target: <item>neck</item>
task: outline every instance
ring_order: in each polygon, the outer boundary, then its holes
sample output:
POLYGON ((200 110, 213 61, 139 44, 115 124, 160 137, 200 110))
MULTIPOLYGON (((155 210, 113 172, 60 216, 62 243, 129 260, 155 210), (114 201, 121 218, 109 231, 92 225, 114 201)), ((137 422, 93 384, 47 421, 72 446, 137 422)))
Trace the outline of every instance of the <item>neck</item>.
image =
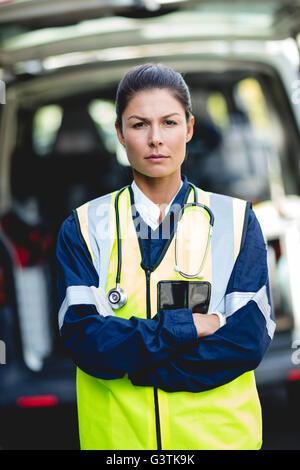
POLYGON ((155 178, 146 176, 139 173, 137 173, 134 169, 133 173, 135 182, 141 191, 153 202, 158 205, 168 205, 172 200, 178 191, 181 183, 181 179, 180 172, 164 177, 159 177, 155 178))

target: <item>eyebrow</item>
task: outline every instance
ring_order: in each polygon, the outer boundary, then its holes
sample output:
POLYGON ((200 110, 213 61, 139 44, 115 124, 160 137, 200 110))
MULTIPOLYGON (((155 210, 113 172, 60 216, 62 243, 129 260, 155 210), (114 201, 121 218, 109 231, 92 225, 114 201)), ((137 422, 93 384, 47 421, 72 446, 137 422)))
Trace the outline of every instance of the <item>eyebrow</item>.
MULTIPOLYGON (((148 121, 148 119, 147 118, 136 115, 133 115, 129 117, 128 116, 128 120, 133 118, 138 119, 144 121, 148 121)), ((180 117, 180 113, 176 112, 175 112, 161 117, 163 118, 161 119, 165 119, 174 115, 179 115, 180 117)))

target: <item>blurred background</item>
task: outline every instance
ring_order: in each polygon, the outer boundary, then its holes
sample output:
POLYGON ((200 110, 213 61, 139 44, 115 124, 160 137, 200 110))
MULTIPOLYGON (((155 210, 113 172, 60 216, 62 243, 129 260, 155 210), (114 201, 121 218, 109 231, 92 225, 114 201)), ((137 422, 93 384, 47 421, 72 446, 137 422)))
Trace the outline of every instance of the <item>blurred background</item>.
POLYGON ((299 66, 300 0, 227 1, 133 0, 53 0, 0 1, 0 449, 78 449, 75 368, 60 341, 57 328, 55 264, 55 248, 57 233, 63 220, 80 204, 130 183, 131 175, 126 157, 116 138, 114 101, 117 83, 125 72, 134 65, 152 61, 171 66, 183 74, 191 90, 196 125, 184 171, 190 181, 207 190, 251 200, 262 227, 267 244, 272 297, 277 326, 272 346, 255 372, 263 411, 264 449, 295 450, 300 449, 300 255, 300 83, 299 66))

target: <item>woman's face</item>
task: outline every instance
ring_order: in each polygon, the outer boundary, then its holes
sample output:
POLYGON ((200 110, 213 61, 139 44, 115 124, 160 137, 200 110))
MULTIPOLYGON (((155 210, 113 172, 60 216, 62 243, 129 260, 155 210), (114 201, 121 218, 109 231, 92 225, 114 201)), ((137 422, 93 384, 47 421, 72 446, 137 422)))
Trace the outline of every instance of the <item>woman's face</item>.
POLYGON ((119 140, 126 148, 128 159, 133 169, 133 171, 148 177, 165 177, 173 174, 177 171, 180 175, 180 168, 184 160, 186 151, 186 143, 191 140, 193 133, 194 118, 193 117, 187 122, 184 108, 180 102, 174 97, 168 89, 152 89, 139 92, 130 99, 122 117, 122 130, 116 125, 119 140))

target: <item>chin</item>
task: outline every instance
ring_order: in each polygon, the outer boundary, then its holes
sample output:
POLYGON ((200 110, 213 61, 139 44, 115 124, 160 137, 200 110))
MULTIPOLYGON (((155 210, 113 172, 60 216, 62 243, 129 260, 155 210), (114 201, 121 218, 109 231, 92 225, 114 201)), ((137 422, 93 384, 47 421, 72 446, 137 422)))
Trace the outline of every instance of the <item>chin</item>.
POLYGON ((163 178, 168 177, 174 174, 177 171, 168 171, 160 169, 156 169, 158 170, 150 171, 140 172, 140 174, 150 178, 163 178))

